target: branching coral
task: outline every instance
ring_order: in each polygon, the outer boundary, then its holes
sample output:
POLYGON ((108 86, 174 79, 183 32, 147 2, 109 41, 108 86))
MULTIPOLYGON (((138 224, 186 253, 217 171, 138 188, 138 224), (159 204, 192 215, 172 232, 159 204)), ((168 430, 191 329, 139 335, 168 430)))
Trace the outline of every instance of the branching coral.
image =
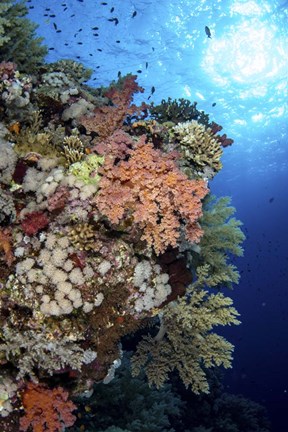
POLYGON ((178 144, 178 148, 181 155, 182 163, 184 169, 187 167, 189 171, 191 164, 195 170, 202 172, 205 172, 205 168, 209 168, 214 171, 214 174, 222 168, 222 164, 220 160, 222 155, 222 150, 220 144, 213 134, 210 128, 205 128, 204 126, 193 120, 192 122, 180 123, 172 129, 173 138, 178 144))
POLYGON ((171 156, 162 154, 150 144, 145 144, 145 136, 143 136, 138 143, 134 150, 130 152, 130 157, 128 161, 121 161, 116 167, 113 160, 107 158, 104 164, 102 172, 103 176, 99 184, 100 189, 95 201, 99 209, 114 224, 118 224, 124 216, 130 215, 143 231, 142 240, 146 241, 149 247, 153 247, 157 254, 164 252, 168 246, 176 246, 180 235, 181 219, 186 223, 185 230, 187 238, 192 243, 198 243, 201 237, 202 231, 197 222, 201 214, 201 199, 207 194, 207 188, 205 182, 201 180, 197 181, 189 180, 178 168, 171 156))
POLYGON ((152 103, 149 110, 152 118, 155 119, 161 123, 170 122, 176 124, 193 120, 197 120, 198 123, 203 124, 208 127, 209 123, 209 116, 202 111, 200 111, 196 108, 197 102, 192 103, 188 100, 183 98, 177 99, 172 100, 169 96, 167 100, 162 100, 160 105, 156 105, 156 106, 152 103))
POLYGON ((61 387, 57 387, 51 390, 43 385, 39 385, 32 383, 28 383, 22 395, 22 403, 26 414, 20 419, 20 431, 26 432, 31 425, 33 432, 61 432, 64 427, 68 427, 73 425, 76 419, 76 418, 72 413, 77 407, 68 398, 68 393, 61 387))

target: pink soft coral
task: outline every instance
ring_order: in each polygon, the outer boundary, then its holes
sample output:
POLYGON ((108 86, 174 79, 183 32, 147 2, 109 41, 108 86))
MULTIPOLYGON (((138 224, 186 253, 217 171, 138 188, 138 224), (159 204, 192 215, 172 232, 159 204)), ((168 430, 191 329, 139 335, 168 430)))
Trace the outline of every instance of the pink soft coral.
POLYGON ((113 85, 103 94, 112 101, 112 105, 106 105, 95 108, 92 116, 83 116, 80 120, 81 124, 85 127, 88 133, 96 132, 99 139, 104 139, 112 135, 112 134, 116 129, 121 128, 125 119, 129 115, 138 115, 143 111, 147 110, 148 105, 144 103, 139 107, 138 107, 133 104, 131 105, 132 100, 135 93, 144 91, 144 89, 137 84, 135 75, 128 75, 122 79, 118 85, 113 85))
POLYGON ((142 136, 134 149, 129 150, 130 157, 127 161, 122 160, 115 164, 115 158, 107 156, 102 171, 103 176, 99 184, 100 189, 96 199, 97 206, 101 213, 107 216, 112 223, 117 224, 126 217, 132 216, 134 221, 143 231, 142 240, 146 240, 147 244, 154 249, 157 254, 164 252, 168 246, 176 247, 180 234, 180 226, 184 227, 187 239, 193 242, 198 242, 203 232, 197 222, 202 213, 201 199, 208 193, 206 183, 202 180, 190 180, 180 171, 171 155, 164 154, 160 151, 153 148, 153 144, 145 143, 146 136, 142 136))
POLYGON ((65 426, 68 427, 73 425, 76 419, 72 412, 76 407, 68 398, 68 392, 64 391, 62 387, 58 387, 51 390, 44 386, 33 383, 29 383, 26 388, 22 396, 22 403, 25 410, 25 416, 20 419, 20 431, 26 432, 31 425, 33 432, 61 432, 65 426))

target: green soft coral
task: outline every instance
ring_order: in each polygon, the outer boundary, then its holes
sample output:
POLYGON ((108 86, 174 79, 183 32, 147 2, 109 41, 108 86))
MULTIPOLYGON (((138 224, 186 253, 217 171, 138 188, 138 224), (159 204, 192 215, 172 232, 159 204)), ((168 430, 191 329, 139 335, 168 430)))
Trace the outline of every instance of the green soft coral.
POLYGON ((82 161, 73 163, 69 168, 68 173, 72 174, 76 177, 81 180, 86 184, 92 184, 97 185, 100 179, 98 172, 99 168, 104 162, 104 157, 96 155, 89 155, 82 161))
POLYGON ((237 318, 239 314, 232 305, 232 300, 221 293, 210 294, 205 290, 196 289, 193 283, 186 296, 165 307, 161 327, 157 336, 153 338, 148 334, 138 345, 136 353, 132 359, 132 372, 134 376, 139 374, 143 367, 150 383, 158 388, 162 386, 167 379, 170 372, 177 368, 181 379, 187 388, 191 384, 192 391, 196 394, 209 392, 209 387, 204 368, 211 368, 216 366, 231 367, 233 349, 233 345, 224 338, 212 331, 215 326, 223 326, 241 323, 237 318))
POLYGON ((19 72, 32 73, 38 66, 44 62, 44 58, 48 51, 47 47, 41 44, 44 38, 35 37, 35 32, 38 26, 30 20, 24 17, 29 13, 24 1, 17 2, 15 1, 2 2, 0 6, 0 56, 3 61, 11 61, 17 64, 19 72))
POLYGON ((213 195, 209 195, 204 199, 203 206, 203 215, 200 221, 201 226, 204 231, 204 234, 201 239, 198 252, 191 252, 190 255, 192 266, 196 271, 199 286, 215 287, 224 286, 231 288, 232 285, 239 282, 239 273, 235 265, 229 263, 230 255, 243 256, 243 251, 242 244, 245 239, 245 235, 241 229, 242 223, 233 216, 236 210, 233 206, 229 205, 231 201, 230 197, 221 197, 218 199, 213 195))

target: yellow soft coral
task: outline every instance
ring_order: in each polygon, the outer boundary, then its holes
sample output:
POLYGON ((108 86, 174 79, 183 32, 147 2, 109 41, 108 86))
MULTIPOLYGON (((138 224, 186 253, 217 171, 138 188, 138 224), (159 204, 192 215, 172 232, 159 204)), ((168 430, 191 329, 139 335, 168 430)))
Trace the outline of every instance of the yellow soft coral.
POLYGON ((210 176, 212 169, 215 175, 215 173, 221 170, 222 166, 220 159, 222 155, 222 149, 219 140, 217 140, 212 132, 211 128, 207 128, 201 124, 194 120, 190 121, 191 122, 180 123, 172 129, 172 134, 178 143, 180 152, 185 166, 192 165, 198 171, 202 172, 210 168, 210 176))
POLYGON ((143 366, 149 382, 160 388, 168 377, 168 373, 177 369, 185 387, 191 385, 192 391, 197 394, 209 392, 209 385, 203 367, 209 368, 222 365, 226 368, 231 368, 233 345, 223 337, 213 332, 213 326, 239 324, 238 313, 232 305, 232 300, 221 293, 209 294, 207 290, 194 289, 193 284, 186 296, 181 298, 175 303, 171 303, 165 307, 160 330, 156 337, 147 336, 139 343, 136 353, 132 359, 132 372, 134 376, 139 374, 143 366))

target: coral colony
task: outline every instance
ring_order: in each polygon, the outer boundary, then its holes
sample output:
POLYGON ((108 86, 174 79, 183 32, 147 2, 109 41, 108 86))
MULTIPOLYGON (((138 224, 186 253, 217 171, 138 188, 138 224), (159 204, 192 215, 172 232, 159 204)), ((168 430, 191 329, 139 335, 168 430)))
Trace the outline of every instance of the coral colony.
POLYGON ((240 323, 231 300, 218 289, 238 282, 238 271, 229 261, 230 254, 241 255, 244 236, 227 198, 216 199, 209 192, 208 183, 221 168, 221 151, 233 141, 219 134, 220 126, 209 122, 208 116, 184 99, 163 101, 160 105, 133 105, 134 93, 143 92, 134 75, 122 77, 107 88, 90 88, 83 83, 91 73, 79 63, 67 60, 46 64, 27 72, 21 58, 11 62, 4 58, 0 65, 0 183, 0 419, 1 431, 61 431, 76 421, 76 406, 72 401, 78 395, 91 394, 96 383, 112 381, 122 356, 121 340, 140 329, 145 335, 136 348, 131 360, 133 376, 144 370, 150 384, 161 388, 171 371, 177 370, 185 385, 197 394, 210 391, 204 369, 218 366, 231 367, 233 345, 213 331, 214 327, 240 323))

